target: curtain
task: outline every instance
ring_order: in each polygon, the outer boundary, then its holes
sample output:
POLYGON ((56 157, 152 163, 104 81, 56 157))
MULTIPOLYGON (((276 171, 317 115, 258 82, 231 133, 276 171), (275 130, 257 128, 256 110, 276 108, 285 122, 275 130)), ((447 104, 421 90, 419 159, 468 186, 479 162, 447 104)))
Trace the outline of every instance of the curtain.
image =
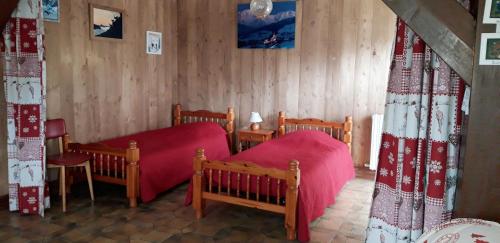
POLYGON ((43 41, 43 21, 41 8, 42 0, 21 0, 12 15, 0 37, 1 51, 0 55, 4 71, 5 97, 7 101, 7 128, 9 199, 9 207, 11 211, 18 211, 22 214, 39 214, 43 216, 45 207, 48 206, 47 189, 45 185, 45 147, 44 124, 46 112, 45 93, 45 67, 43 41))
POLYGON ((451 219, 455 193, 462 118, 461 108, 465 85, 464 81, 445 63, 402 21, 398 19, 396 40, 386 103, 383 133, 374 193, 367 233, 366 242, 414 242, 424 231, 451 219))

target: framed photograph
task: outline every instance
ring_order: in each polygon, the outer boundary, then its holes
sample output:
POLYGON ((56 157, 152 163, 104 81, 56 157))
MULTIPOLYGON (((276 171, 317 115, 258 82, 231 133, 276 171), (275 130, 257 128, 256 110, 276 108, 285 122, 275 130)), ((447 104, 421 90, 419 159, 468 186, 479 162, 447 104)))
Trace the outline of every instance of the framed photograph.
POLYGON ((484 14, 483 23, 488 24, 500 24, 500 0, 486 0, 485 5, 485 10, 484 14))
POLYGON ((480 58, 480 65, 500 65, 500 33, 484 33, 481 35, 480 58))
POLYGON ((124 25, 123 27, 124 11, 122 10, 98 5, 90 4, 90 33, 91 39, 116 40, 122 40, 124 37, 124 25))
POLYGON ((250 3, 238 4, 237 14, 238 28, 238 48, 250 48, 269 49, 290 48, 294 48, 295 43, 296 15, 296 1, 286 1, 282 2, 273 2, 273 9, 269 16, 262 18, 256 17, 250 10, 250 3))
POLYGON ((146 33, 146 52, 147 54, 160 55, 162 54, 162 33, 158 32, 148 31, 146 33))
POLYGON ((55 22, 59 22, 60 10, 59 4, 59 0, 43 0, 42 2, 43 16, 44 20, 47 21, 55 22))

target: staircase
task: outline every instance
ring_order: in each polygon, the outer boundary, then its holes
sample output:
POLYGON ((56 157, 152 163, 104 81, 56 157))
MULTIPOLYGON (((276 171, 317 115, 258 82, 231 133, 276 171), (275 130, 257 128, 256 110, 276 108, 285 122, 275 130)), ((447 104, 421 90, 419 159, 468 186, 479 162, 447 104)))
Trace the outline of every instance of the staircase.
POLYGON ((470 85, 473 77, 474 49, 476 33, 475 21, 472 15, 462 6, 455 0, 382 0, 388 6, 414 31, 420 36, 433 51, 437 54, 470 85))

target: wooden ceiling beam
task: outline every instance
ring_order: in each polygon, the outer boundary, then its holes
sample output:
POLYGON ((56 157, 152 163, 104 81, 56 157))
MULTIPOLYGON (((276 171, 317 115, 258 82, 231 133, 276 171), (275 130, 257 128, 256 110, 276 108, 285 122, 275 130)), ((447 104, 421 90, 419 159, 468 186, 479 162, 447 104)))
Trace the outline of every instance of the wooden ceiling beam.
POLYGON ((473 74, 475 35, 475 21, 472 15, 455 0, 381 0, 390 8, 413 30, 454 70, 470 85, 472 82, 473 74))

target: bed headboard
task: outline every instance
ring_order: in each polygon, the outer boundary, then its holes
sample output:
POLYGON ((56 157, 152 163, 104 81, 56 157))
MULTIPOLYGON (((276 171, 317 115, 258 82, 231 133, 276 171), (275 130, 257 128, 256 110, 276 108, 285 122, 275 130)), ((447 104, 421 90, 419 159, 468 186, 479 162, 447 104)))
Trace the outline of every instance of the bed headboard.
POLYGON ((227 113, 221 113, 213 112, 206 110, 188 111, 182 110, 181 104, 176 104, 174 108, 174 126, 177 126, 183 124, 199 122, 213 122, 218 124, 226 130, 228 139, 228 142, 231 152, 233 147, 234 119, 235 117, 234 113, 234 109, 231 107, 228 108, 227 113))
POLYGON ((299 130, 315 130, 322 131, 339 140, 342 141, 348 145, 350 152, 351 150, 352 132, 353 122, 351 116, 347 116, 344 122, 335 122, 325 121, 318 119, 310 118, 304 119, 286 118, 285 113, 280 111, 278 121, 278 137, 287 134, 285 133, 293 132, 299 130))

